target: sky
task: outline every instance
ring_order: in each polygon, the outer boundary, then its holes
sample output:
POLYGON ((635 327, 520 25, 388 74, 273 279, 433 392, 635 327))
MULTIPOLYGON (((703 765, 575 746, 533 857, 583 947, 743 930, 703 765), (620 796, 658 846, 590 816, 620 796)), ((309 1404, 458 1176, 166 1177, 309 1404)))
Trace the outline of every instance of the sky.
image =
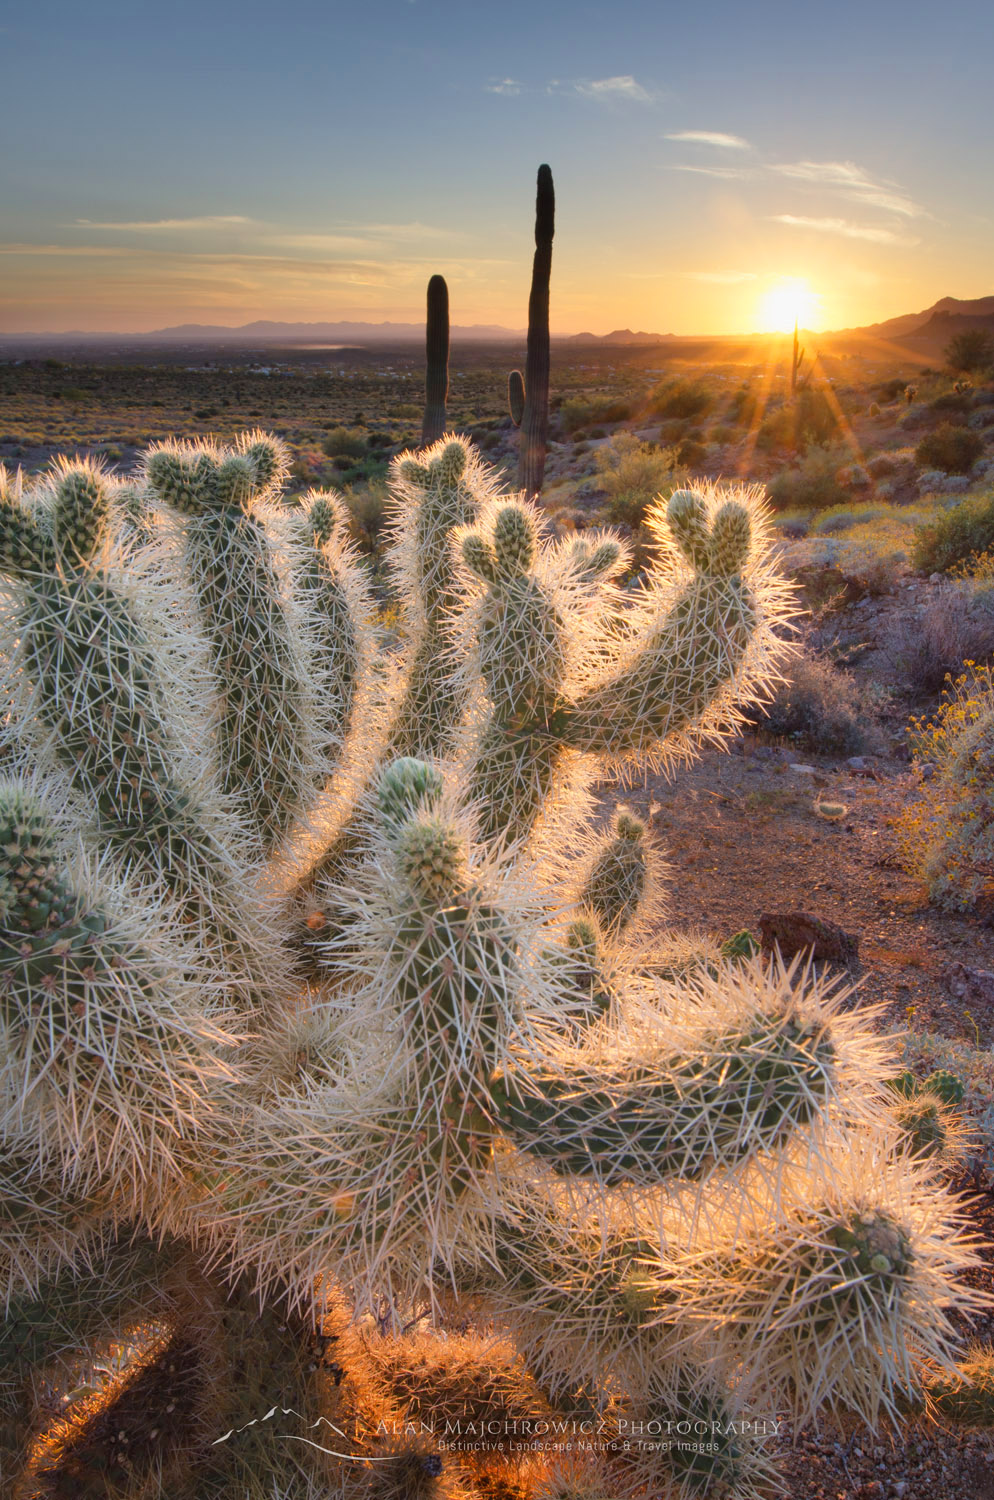
POLYGON ((810 329, 857 326, 928 306, 944 294, 966 298, 994 294, 994 176, 990 169, 990 70, 994 47, 994 6, 983 0, 940 6, 918 0, 834 0, 833 5, 733 0, 573 0, 279 0, 172 0, 168 6, 133 0, 5 0, 0 26, 5 63, 0 189, 0 332, 141 331, 188 322, 236 325, 257 319, 423 321, 426 281, 436 271, 447 277, 453 324, 525 325, 533 243, 535 170, 550 163, 557 197, 551 312, 553 335, 629 328, 691 335, 748 332, 799 316, 810 329))

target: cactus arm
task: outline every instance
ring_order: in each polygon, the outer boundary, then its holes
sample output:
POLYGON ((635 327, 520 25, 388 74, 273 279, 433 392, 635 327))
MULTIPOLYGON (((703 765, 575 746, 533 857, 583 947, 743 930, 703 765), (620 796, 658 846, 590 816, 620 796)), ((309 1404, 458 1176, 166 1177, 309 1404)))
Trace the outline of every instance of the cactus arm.
POLYGON ((313 720, 307 687, 308 675, 277 571, 273 547, 259 502, 283 462, 282 448, 274 441, 253 434, 238 452, 218 456, 210 467, 210 455, 192 456, 169 446, 152 451, 146 466, 152 491, 182 514, 187 558, 210 647, 211 665, 218 686, 217 755, 224 790, 236 798, 268 854, 279 843, 302 812, 315 779, 319 753, 311 735, 313 720))
POLYGON ((524 416, 526 398, 525 394, 524 377, 520 371, 514 370, 509 373, 508 380, 508 400, 509 414, 514 427, 520 427, 524 416))
POLYGON ((197 922, 212 921, 219 911, 232 912, 241 902, 225 877, 232 857, 220 840, 221 820, 205 807, 200 791, 176 770, 181 759, 161 685, 163 664, 124 582, 103 569, 99 557, 110 512, 98 476, 66 466, 57 478, 54 536, 44 536, 35 523, 8 531, 6 554, 0 526, 0 566, 14 577, 9 593, 9 625, 16 641, 8 671, 23 711, 11 729, 35 755, 54 756, 68 772, 76 789, 90 805, 100 834, 146 871, 164 879, 197 922), (35 559, 26 566, 12 554, 26 545, 35 559), (86 515, 85 500, 90 499, 93 515, 86 515))
POLYGON ((570 707, 565 739, 577 749, 599 753, 613 763, 686 755, 695 733, 713 733, 723 699, 734 682, 743 696, 748 692, 747 659, 760 631, 769 657, 776 655, 769 628, 777 613, 775 597, 768 588, 758 600, 751 585, 752 518, 748 506, 729 500, 709 518, 702 497, 687 490, 672 495, 665 512, 670 540, 693 572, 676 594, 664 586, 650 592, 643 631, 622 641, 615 671, 577 697, 570 707))
POLYGON ((831 1094, 834 1051, 829 1038, 807 1030, 788 1018, 773 1016, 765 1026, 706 1039, 697 1057, 664 1059, 650 1069, 638 1068, 615 1075, 573 1066, 565 1076, 539 1076, 520 1084, 512 1075, 493 1081, 492 1090, 498 1119, 519 1146, 553 1163, 560 1171, 597 1178, 612 1186, 628 1180, 648 1185, 670 1177, 695 1180, 716 1166, 727 1169, 758 1151, 773 1151, 791 1132, 817 1114, 831 1094))
POLYGON ((448 392, 449 320, 449 302, 447 284, 441 275, 432 275, 427 288, 425 405, 421 441, 422 448, 428 448, 441 439, 446 427, 446 403, 448 392))
POLYGON ((0 939, 0 1027, 5 1129, 15 1131, 20 1145, 35 1144, 38 1162, 50 1170, 53 1156, 67 1183, 96 1184, 113 1166, 122 1202, 128 1187, 136 1192, 147 1175, 178 1178, 177 1143, 207 1122, 209 1081, 232 1075, 211 1055, 214 1044, 232 1040, 207 1025, 192 988, 172 955, 154 958, 110 917, 99 901, 76 892, 58 855, 51 820, 43 804, 20 782, 0 782, 0 874, 6 895, 5 931, 0 939))

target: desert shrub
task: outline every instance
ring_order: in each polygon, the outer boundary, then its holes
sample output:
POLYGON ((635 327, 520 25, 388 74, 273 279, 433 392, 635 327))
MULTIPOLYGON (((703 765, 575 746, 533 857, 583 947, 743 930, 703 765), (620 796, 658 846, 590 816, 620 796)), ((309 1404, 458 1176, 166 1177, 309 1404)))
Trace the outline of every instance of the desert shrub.
POLYGON ((364 430, 337 426, 329 431, 323 443, 325 453, 332 458, 342 457, 361 458, 367 453, 367 436, 364 430))
POLYGON ((844 532, 859 524, 863 524, 884 518, 890 513, 887 506, 865 503, 833 507, 812 521, 811 531, 819 535, 830 535, 844 532))
POLYGON ((801 741, 816 751, 828 754, 853 755, 868 749, 875 738, 868 710, 852 676, 809 649, 805 649, 789 666, 786 681, 779 686, 772 701, 750 711, 751 722, 768 733, 801 741))
POLYGON ((969 497, 936 518, 916 528, 911 553, 912 566, 918 573, 947 572, 976 554, 984 552, 994 545, 994 491, 985 495, 969 497))
POLYGON ((954 390, 944 392, 928 403, 929 410, 938 413, 952 412, 964 414, 971 408, 971 401, 969 395, 961 391, 954 390))
POLYGON ((347 514, 350 535, 365 553, 379 557, 383 540, 382 533, 389 514, 389 503, 386 483, 375 479, 353 486, 346 486, 342 496, 347 514))
POLYGON ((994 654, 994 590, 964 580, 947 582, 934 589, 918 612, 891 621, 883 632, 881 644, 886 656, 913 692, 923 695, 938 693, 948 677, 960 674, 965 660, 982 661, 994 654))
POLYGON ((881 383, 874 388, 876 394, 882 403, 891 403, 904 395, 907 383, 903 377, 894 377, 881 383))
POLYGON ((844 504, 848 498, 847 490, 838 480, 840 457, 839 451, 815 446, 798 463, 779 473, 768 486, 769 503, 778 511, 793 508, 814 510, 844 504))
POLYGON ((687 438, 681 444, 677 453, 677 459, 681 466, 690 469, 699 467, 706 459, 708 450, 705 444, 693 438, 687 438))
POLYGON ((609 395, 572 396, 563 401, 560 408, 560 420, 563 430, 571 435, 593 423, 613 423, 626 420, 632 416, 632 403, 609 395))
POLYGON ((660 494, 667 498, 685 479, 676 455, 672 449, 641 442, 630 433, 618 433, 596 453, 596 463, 600 482, 608 494, 607 510, 610 521, 638 528, 642 524, 646 507, 660 494))
POLYGON ((764 452, 780 448, 790 448, 804 451, 808 446, 829 444, 838 434, 838 421, 836 412, 824 390, 814 387, 800 390, 795 401, 769 411, 758 429, 757 444, 764 452))
POLYGON ((728 420, 738 424, 747 426, 751 424, 757 409, 757 394, 749 385, 743 385, 733 393, 727 411, 728 420))
POLYGON ((945 350, 946 361, 951 369, 959 371, 970 371, 982 369, 994 363, 994 337, 985 329, 968 329, 954 336, 945 350))
POLYGON ((951 910, 970 909, 994 891, 994 672, 968 661, 964 672, 950 684, 936 713, 929 718, 913 719, 910 726, 915 760, 932 766, 932 775, 922 781, 919 796, 898 822, 899 846, 905 868, 925 881, 932 901, 951 910))
POLYGON ((694 418, 702 415, 709 410, 713 403, 713 396, 703 384, 687 379, 678 379, 662 383, 653 389, 649 397, 649 409, 655 414, 665 418, 678 419, 694 418))
POLYGON ((924 467, 936 469, 955 474, 966 474, 983 452, 984 446, 982 438, 970 429, 945 422, 920 440, 915 451, 916 460, 924 467))

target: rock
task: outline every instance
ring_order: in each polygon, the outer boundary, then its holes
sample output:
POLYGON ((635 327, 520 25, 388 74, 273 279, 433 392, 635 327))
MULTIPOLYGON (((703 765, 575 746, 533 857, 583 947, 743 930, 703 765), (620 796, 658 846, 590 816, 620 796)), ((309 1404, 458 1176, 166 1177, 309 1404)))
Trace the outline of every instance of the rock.
POLYGON ((935 572, 930 575, 928 580, 930 584, 942 583, 943 579, 941 573, 935 572))
POLYGON ((861 771, 865 770, 868 764, 866 757, 860 755, 856 755, 846 759, 845 763, 851 770, 861 771))
POLYGON ((782 914, 763 914, 760 919, 761 951, 770 955, 777 947, 784 959, 810 950, 810 956, 845 964, 855 961, 858 956, 858 938, 845 932, 838 924, 803 912, 796 911, 782 914))
POLYGON ((789 769, 793 772, 803 775, 809 775, 813 777, 816 775, 816 768, 812 766, 804 764, 797 764, 791 763, 789 769))
POLYGON ((934 763, 925 762, 919 764, 918 769, 923 780, 927 781, 932 779, 936 773, 937 767, 934 763))
POLYGON ((958 960, 949 965, 943 976, 948 991, 955 998, 969 1004, 994 1004, 994 971, 969 967, 958 960))

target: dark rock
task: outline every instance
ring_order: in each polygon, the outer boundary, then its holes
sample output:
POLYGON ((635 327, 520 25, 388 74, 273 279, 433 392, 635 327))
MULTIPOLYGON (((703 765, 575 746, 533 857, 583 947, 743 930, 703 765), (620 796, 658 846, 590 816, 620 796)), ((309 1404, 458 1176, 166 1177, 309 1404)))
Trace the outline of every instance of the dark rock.
POLYGON ((967 1004, 984 1005, 994 1005, 994 971, 972 968, 956 960, 945 972, 943 976, 948 991, 955 998, 967 1004))
POLYGON ((776 947, 785 959, 800 953, 809 952, 811 957, 847 964, 858 958, 858 938, 845 932, 838 924, 803 912, 791 912, 782 914, 765 914, 760 917, 761 947, 763 953, 771 955, 776 947))

